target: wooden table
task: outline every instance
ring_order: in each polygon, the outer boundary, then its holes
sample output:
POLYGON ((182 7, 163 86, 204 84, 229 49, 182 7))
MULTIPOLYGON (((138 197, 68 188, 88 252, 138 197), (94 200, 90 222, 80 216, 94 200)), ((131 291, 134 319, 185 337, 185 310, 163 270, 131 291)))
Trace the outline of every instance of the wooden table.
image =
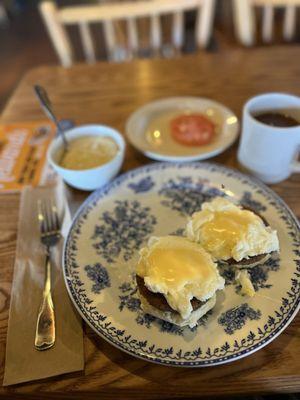
MULTIPOLYGON (((98 64, 93 66, 79 65, 69 69, 58 67, 40 67, 27 73, 18 86, 3 112, 2 121, 20 121, 44 118, 33 95, 32 84, 39 83, 47 87, 61 117, 75 119, 76 123, 105 123, 123 131, 126 119, 136 108, 152 100, 170 96, 205 96, 224 103, 240 116, 243 103, 250 97, 260 92, 279 91, 294 93, 300 95, 299 76, 300 47, 272 47, 260 49, 238 50, 215 54, 204 54, 172 60, 146 60, 123 64, 98 64)), ((85 371, 9 388, 0 388, 0 395, 7 398, 25 394, 30 398, 70 398, 87 399, 130 398, 145 399, 168 398, 193 398, 204 395, 209 396, 258 393, 295 392, 300 391, 300 320, 299 315, 284 332, 269 345, 251 356, 226 365, 199 369, 186 369, 155 365, 132 357, 111 346, 85 326, 85 371)), ((0 355, 2 376, 4 367, 4 355, 10 294, 17 232, 17 221, 19 195, 0 195, 0 355)), ((300 176, 295 175, 286 181, 272 187, 300 217, 300 176)), ((149 161, 128 145, 124 171, 149 161)), ((237 167, 236 146, 211 161, 237 167)))

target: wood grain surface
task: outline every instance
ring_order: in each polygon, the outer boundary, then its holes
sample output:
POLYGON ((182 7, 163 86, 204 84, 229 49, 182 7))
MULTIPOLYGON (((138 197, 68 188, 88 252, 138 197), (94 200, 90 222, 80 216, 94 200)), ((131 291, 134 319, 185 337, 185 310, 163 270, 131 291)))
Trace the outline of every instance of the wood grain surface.
MULTIPOLYGON (((100 63, 93 66, 80 65, 67 69, 45 66, 31 71, 23 78, 3 112, 2 122, 31 120, 44 118, 32 92, 32 85, 37 82, 47 88, 60 117, 73 119, 77 124, 88 123, 101 123, 110 125, 123 132, 126 119, 136 108, 152 100, 170 96, 205 96, 224 103, 240 117, 243 103, 250 97, 258 93, 274 91, 288 92, 300 95, 299 76, 299 66, 300 48, 289 46, 244 50, 240 49, 212 54, 193 55, 173 60, 144 60, 120 65, 100 63)), ((124 399, 193 398, 197 397, 240 394, 296 392, 300 390, 300 320, 299 315, 284 332, 270 344, 251 356, 226 365, 205 368, 186 369, 155 365, 132 357, 111 346, 85 326, 85 371, 7 388, 0 388, 0 396, 5 398, 68 399, 101 399, 120 398, 124 399)), ((0 368, 3 377, 6 334, 16 240, 19 196, 14 194, 0 196, 0 368)), ((286 181, 272 187, 287 203, 298 217, 300 216, 300 176, 295 175, 286 181)), ((123 171, 150 162, 128 145, 123 171)), ((236 145, 211 161, 239 168, 236 161, 236 145)), ((74 191, 78 199, 83 199, 84 195, 74 191)))

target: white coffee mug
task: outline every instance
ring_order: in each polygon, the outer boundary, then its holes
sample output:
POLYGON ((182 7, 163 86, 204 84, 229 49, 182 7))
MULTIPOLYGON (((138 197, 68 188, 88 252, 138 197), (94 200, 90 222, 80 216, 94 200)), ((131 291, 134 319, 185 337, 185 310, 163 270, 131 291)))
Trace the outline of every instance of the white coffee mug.
POLYGON ((256 96, 250 99, 244 106, 243 113, 242 133, 238 151, 238 161, 250 172, 266 183, 277 183, 287 178, 294 172, 300 172, 300 164, 297 160, 300 147, 300 126, 288 127, 281 127, 268 125, 258 121, 253 115, 264 112, 269 112, 280 113, 287 110, 288 115, 300 122, 300 97, 281 93, 270 93, 256 96))

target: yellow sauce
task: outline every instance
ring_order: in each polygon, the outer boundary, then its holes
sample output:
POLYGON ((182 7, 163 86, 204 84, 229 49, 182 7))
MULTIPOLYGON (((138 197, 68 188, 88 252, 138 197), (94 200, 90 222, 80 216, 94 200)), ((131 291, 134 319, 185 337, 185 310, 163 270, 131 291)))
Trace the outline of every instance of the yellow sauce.
POLYGON ((150 278, 153 283, 166 285, 171 290, 177 290, 188 283, 202 283, 207 279, 213 279, 217 276, 216 266, 212 260, 211 256, 198 245, 182 237, 169 236, 159 238, 155 238, 153 243, 148 244, 148 247, 143 248, 140 253, 141 256, 137 266, 137 272, 139 276, 150 278))
MULTIPOLYGON (((186 246, 189 248, 182 248, 179 243, 179 248, 156 248, 151 251, 147 258, 147 271, 153 282, 166 283, 170 289, 172 287, 177 288, 183 285, 188 281, 195 282, 201 281, 204 279, 211 273, 212 265, 212 260, 205 254, 192 246, 186 246)), ((141 258, 140 263, 145 262, 141 258)), ((138 272, 142 267, 138 266, 138 272)))
POLYGON ((239 240, 244 235, 246 235, 250 224, 259 218, 249 211, 236 212, 234 211, 216 211, 212 220, 204 224, 202 228, 203 246, 209 251, 216 248, 224 248, 224 246, 229 249, 234 247, 239 240))
POLYGON ((118 151, 118 146, 114 140, 108 137, 94 136, 85 136, 73 140, 69 142, 69 148, 64 154, 60 163, 63 168, 75 170, 83 170, 97 167, 107 163, 114 158, 118 151))

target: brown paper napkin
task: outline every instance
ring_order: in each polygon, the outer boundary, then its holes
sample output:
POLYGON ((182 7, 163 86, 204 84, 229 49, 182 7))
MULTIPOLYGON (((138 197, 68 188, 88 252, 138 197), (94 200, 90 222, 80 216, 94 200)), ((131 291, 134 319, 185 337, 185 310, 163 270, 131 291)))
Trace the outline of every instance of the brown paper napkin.
POLYGON ((4 379, 3 386, 49 377, 83 369, 84 363, 82 322, 80 318, 74 309, 69 298, 64 282, 61 262, 63 243, 71 220, 69 210, 66 203, 63 183, 59 181, 57 185, 45 187, 33 188, 28 187, 24 188, 21 197, 16 258, 14 270, 6 348, 6 358, 4 379), (56 341, 54 347, 45 351, 37 351, 34 347, 36 320, 42 295, 44 279, 44 252, 39 240, 39 229, 37 217, 37 199, 47 199, 54 197, 59 210, 63 215, 62 238, 59 244, 53 251, 52 286, 52 293, 55 310, 56 322, 56 341))

